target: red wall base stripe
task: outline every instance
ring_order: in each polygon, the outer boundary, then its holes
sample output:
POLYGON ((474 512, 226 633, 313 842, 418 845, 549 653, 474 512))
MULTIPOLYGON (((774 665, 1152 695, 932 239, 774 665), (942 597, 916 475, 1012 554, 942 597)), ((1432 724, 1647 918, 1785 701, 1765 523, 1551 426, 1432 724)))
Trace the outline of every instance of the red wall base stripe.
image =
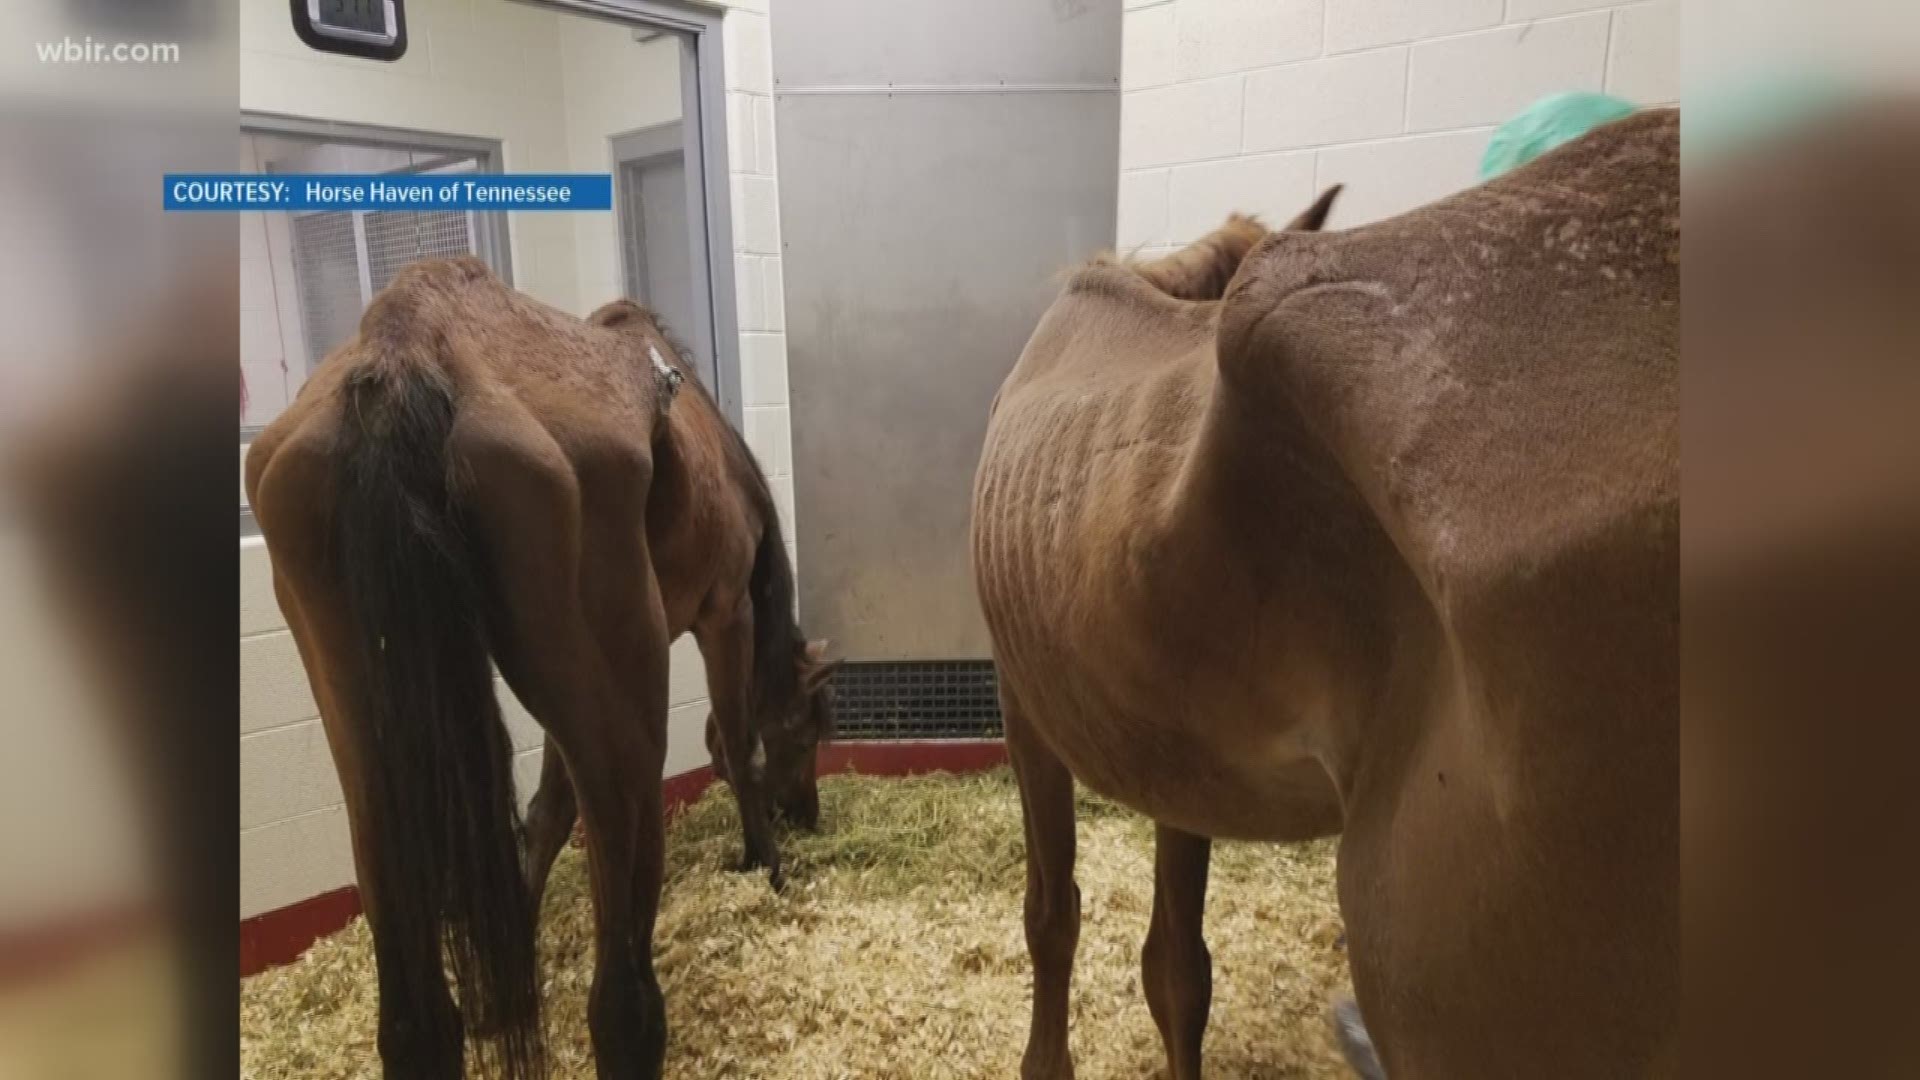
POLYGON ((665 815, 669 820, 687 806, 698 800, 715 780, 715 774, 711 766, 701 766, 691 771, 666 778, 662 785, 662 798, 665 815))
MULTIPOLYGON (((315 941, 341 929, 361 912, 357 888, 350 885, 240 922, 240 974, 243 978, 297 959, 315 941)), ((847 772, 877 776, 909 776, 937 771, 966 772, 988 769, 1007 762, 1005 745, 998 741, 865 742, 831 743, 821 748, 818 769, 823 776, 847 772)), ((710 765, 664 779, 663 802, 669 817, 699 798, 716 779, 710 765)))
POLYGON ((1008 760, 1005 744, 998 740, 986 741, 967 740, 963 741, 867 742, 830 743, 821 747, 818 764, 818 775, 826 776, 848 771, 871 776, 906 776, 938 771, 961 772, 979 771, 1005 764, 1008 760))
POLYGON ((357 887, 346 886, 240 922, 239 964, 242 978, 289 962, 300 956, 318 939, 344 928, 361 910, 357 887))

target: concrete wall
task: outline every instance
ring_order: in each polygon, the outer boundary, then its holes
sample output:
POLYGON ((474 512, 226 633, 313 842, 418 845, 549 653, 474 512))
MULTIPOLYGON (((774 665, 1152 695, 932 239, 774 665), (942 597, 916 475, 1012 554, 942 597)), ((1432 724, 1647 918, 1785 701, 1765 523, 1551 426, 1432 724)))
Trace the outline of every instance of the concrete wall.
MULTIPOLYGON (((293 37, 284 0, 242 0, 242 107, 247 110, 500 139, 511 171, 604 169, 604 138, 581 136, 584 110, 567 96, 606 89, 626 95, 660 80, 641 71, 624 81, 585 60, 584 51, 611 43, 639 54, 626 29, 600 24, 567 25, 577 18, 502 0, 411 0, 409 55, 393 66, 315 54, 293 37)), ((353 882, 344 810, 311 692, 272 590, 270 563, 259 539, 240 540, 242 917, 272 910, 353 882)), ((747 437, 770 475, 791 538, 793 506, 766 2, 755 0, 728 9, 723 33, 735 271, 747 437)), ((615 232, 612 215, 512 214, 508 220, 516 286, 566 310, 586 311, 611 297, 601 293, 619 278, 614 248, 581 242, 582 230, 615 232)), ((703 727, 707 693, 697 651, 688 637, 675 645, 671 662, 669 775, 705 764, 703 727)), ((501 686, 525 797, 538 774, 538 726, 501 686)), ((628 130, 662 114, 629 97, 617 130, 628 130)))
POLYGON ((1232 209, 1258 213, 1274 224, 1284 222, 1333 182, 1348 184, 1330 224, 1340 228, 1402 212, 1474 183, 1492 129, 1544 94, 1571 89, 1604 90, 1644 104, 1674 102, 1679 96, 1680 0, 1622 3, 1615 0, 1126 0, 1118 235, 1120 248, 1158 251, 1189 242, 1217 225, 1232 209))

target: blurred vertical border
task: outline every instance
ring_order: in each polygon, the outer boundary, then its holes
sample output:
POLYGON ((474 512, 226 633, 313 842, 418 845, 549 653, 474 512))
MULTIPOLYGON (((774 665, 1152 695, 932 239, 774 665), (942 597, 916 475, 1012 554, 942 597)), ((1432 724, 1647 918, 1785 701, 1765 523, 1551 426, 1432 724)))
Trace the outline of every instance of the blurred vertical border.
POLYGON ((0 1075, 28 1077, 236 1076, 236 653, 237 224, 229 217, 161 213, 162 172, 231 169, 237 156, 237 5, 235 0, 9 0, 0 9, 0 339, 0 837, 0 1075), (92 61, 92 43, 141 45, 148 62, 92 61))
POLYGON ((1920 1076, 1920 699, 1920 95, 1920 5, 1862 0, 1685 0, 1684 206, 1682 850, 1686 1076, 1893 1078, 1920 1076))

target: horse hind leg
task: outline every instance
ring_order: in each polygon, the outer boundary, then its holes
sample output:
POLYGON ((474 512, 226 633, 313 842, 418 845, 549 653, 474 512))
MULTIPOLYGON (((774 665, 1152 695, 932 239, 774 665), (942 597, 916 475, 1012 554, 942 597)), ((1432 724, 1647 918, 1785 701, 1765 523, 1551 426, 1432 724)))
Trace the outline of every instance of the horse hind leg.
MULTIPOLYGON (((658 692, 647 699, 623 691, 601 657, 599 642, 575 613, 548 621, 523 610, 514 647, 503 649, 499 665, 509 684, 549 730, 549 752, 565 763, 561 772, 571 778, 585 826, 596 930, 596 966, 587 1011, 600 1080, 655 1079, 661 1074, 666 1036, 664 1003, 653 967, 651 941, 663 873, 664 835, 661 799, 666 694, 664 631, 658 644, 658 692)), ((541 834, 548 838, 536 858, 564 842, 566 831, 550 816, 541 834)))
POLYGON ((344 704, 354 696, 344 688, 354 675, 348 624, 326 589, 297 589, 276 566, 276 591, 322 707, 322 723, 345 797, 356 881, 372 938, 379 997, 376 1044, 385 1074, 433 1080, 460 1080, 464 1073, 466 1028, 443 972, 440 917, 386 882, 382 868, 410 853, 395 849, 400 838, 381 829, 369 811, 368 785, 378 782, 368 770, 375 750, 367 731, 344 704))
POLYGON ((1211 959, 1202 934, 1204 905, 1210 858, 1210 840, 1163 825, 1156 826, 1155 889, 1150 927, 1143 952, 1143 986, 1151 1013, 1160 1032, 1167 1053, 1170 1080, 1198 1080, 1201 1074, 1201 1048, 1211 1000, 1211 959))
POLYGON ((497 662, 510 687, 546 729, 571 781, 585 829, 595 920, 596 962, 587 1015, 600 1080, 657 1080, 663 1068, 666 1039, 665 1005, 653 966, 652 938, 665 862, 661 780, 665 752, 667 642, 664 613, 639 518, 645 495, 645 473, 608 468, 597 486, 581 485, 555 445, 524 434, 504 448, 478 440, 469 462, 501 601, 492 626, 497 662))
POLYGON ((1027 881, 1024 909, 1026 936, 1035 974, 1031 1026, 1022 1064, 1022 1080, 1071 1080, 1073 1073, 1067 1030, 1071 973, 1080 925, 1080 893, 1073 876, 1076 846, 1073 777, 1062 762, 1039 739, 1010 693, 1002 686, 1002 710, 1009 756, 1019 782, 1027 852, 1027 881))
MULTIPOLYGON (((320 710, 323 731, 343 791, 356 879, 372 937, 379 996, 376 1043, 385 1074, 433 1080, 461 1080, 465 1053, 465 1024, 444 974, 441 950, 443 918, 432 899, 389 878, 386 870, 418 855, 403 825, 378 821, 379 770, 396 764, 382 759, 366 706, 372 685, 360 640, 363 630, 354 619, 339 570, 329 553, 333 464, 305 431, 291 439, 265 440, 250 456, 249 496, 267 536, 273 563, 273 585, 320 710)), ((411 783, 415 778, 396 774, 390 782, 411 783)))

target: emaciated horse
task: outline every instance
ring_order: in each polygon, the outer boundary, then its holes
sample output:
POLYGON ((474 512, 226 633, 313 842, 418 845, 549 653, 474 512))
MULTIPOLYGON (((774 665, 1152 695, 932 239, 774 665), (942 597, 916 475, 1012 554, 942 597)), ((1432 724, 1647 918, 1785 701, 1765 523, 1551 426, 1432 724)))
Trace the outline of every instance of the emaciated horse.
POLYGON ((745 444, 723 421, 654 318, 637 304, 613 302, 584 322, 512 291, 471 258, 412 264, 368 306, 357 335, 319 367, 292 407, 260 435, 247 459, 247 492, 272 556, 276 589, 312 684, 346 801, 359 886, 374 938, 380 992, 379 1049, 388 1077, 458 1080, 469 1032, 507 1080, 545 1076, 534 938, 538 899, 554 856, 583 812, 595 910, 597 963, 588 1016, 601 1078, 658 1077, 664 1056, 665 1016, 651 946, 663 868, 662 771, 666 740, 668 643, 690 629, 700 643, 719 736, 742 814, 747 860, 780 875, 768 800, 812 819, 814 752, 825 726, 812 700, 824 670, 794 624, 792 575, 769 490, 745 444), (542 781, 528 818, 523 866, 509 748, 494 693, 489 658, 548 734, 542 781), (443 974, 443 952, 459 992, 457 1003, 443 974))
POLYGON ((1080 902, 1073 878, 1075 778, 1157 820, 1155 896, 1143 959, 1143 987, 1176 1080, 1197 1078, 1212 979, 1201 919, 1212 838, 1294 841, 1340 832, 1339 893, 1358 1000, 1392 1080, 1673 1075, 1678 987, 1678 118, 1658 111, 1614 123, 1495 181, 1397 218, 1342 233, 1316 234, 1326 201, 1288 230, 1265 234, 1243 219, 1159 262, 1098 261, 1074 274, 996 397, 974 492, 973 564, 999 667, 1007 738, 1022 792, 1029 861, 1025 921, 1034 968, 1033 1017, 1022 1069, 1027 1080, 1071 1077, 1066 1025, 1080 902))

